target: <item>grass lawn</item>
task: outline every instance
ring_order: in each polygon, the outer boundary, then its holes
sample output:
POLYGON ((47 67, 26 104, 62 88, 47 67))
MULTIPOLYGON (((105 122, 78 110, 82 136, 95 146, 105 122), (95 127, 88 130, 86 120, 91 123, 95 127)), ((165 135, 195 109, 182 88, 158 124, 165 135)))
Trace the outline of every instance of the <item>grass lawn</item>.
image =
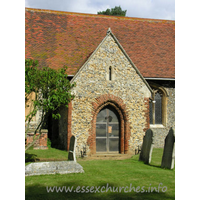
POLYGON ((46 150, 39 150, 41 149, 35 150, 31 149, 26 151, 25 154, 25 160, 26 164, 29 164, 30 162, 37 161, 63 161, 68 160, 68 152, 64 150, 59 150, 54 148, 50 148, 46 150))
MULTIPOLYGON (((164 149, 153 149, 152 160, 151 165, 146 165, 142 162, 138 161, 139 155, 134 155, 131 159, 121 160, 81 160, 77 161, 83 166, 85 173, 81 174, 49 175, 33 176, 25 177, 25 193, 26 199, 98 199, 121 199, 152 200, 168 200, 175 199, 175 170, 162 169, 160 168, 163 150, 164 149), (55 186, 64 188, 63 192, 47 192, 46 187, 53 187, 55 186), (65 188, 63 186, 69 187, 73 187, 73 191, 77 189, 80 192, 65 192, 65 188), (159 193, 155 191, 154 186, 157 190, 160 183, 159 193), (113 190, 119 190, 114 192, 110 191, 109 187, 113 190), (129 192, 131 186, 132 192, 129 192), (95 193, 96 189, 100 191, 95 193), (154 192, 150 192, 152 188, 154 192), (93 193, 89 193, 90 189, 93 193), (94 189, 91 187, 94 186, 94 189), (137 188, 137 190, 133 190, 137 188), (100 192, 102 188, 102 192, 100 192)), ((36 154, 39 159, 40 157, 38 152, 41 150, 30 150, 29 154, 36 154)), ((46 150, 42 150, 43 158, 46 150)), ((66 151, 61 151, 60 154, 67 153, 66 151)), ((55 152, 60 150, 51 150, 55 152)))

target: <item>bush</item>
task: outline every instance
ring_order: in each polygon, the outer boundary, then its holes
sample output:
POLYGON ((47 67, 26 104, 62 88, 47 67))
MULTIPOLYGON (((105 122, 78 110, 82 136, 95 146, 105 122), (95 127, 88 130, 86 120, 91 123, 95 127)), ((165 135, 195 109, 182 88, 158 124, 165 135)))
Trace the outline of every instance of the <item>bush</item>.
POLYGON ((51 148, 51 141, 48 137, 47 142, 47 147, 50 148, 51 148))
POLYGON ((25 162, 34 162, 38 160, 37 157, 37 155, 35 154, 25 153, 25 162))

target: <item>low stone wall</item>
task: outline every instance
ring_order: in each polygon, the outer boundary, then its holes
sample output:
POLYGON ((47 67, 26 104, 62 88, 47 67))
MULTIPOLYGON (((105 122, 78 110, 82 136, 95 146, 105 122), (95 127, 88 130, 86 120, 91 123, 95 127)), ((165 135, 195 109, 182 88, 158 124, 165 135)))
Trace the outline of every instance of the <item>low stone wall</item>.
MULTIPOLYGON (((34 149, 48 149, 47 145, 48 131, 49 130, 43 129, 41 130, 41 134, 40 136, 34 144, 34 146, 33 144, 34 149)), ((36 133, 34 136, 34 130, 30 130, 27 134, 27 136, 26 145, 27 145, 32 142, 33 142, 34 137, 38 137, 39 135, 39 133, 36 133)))

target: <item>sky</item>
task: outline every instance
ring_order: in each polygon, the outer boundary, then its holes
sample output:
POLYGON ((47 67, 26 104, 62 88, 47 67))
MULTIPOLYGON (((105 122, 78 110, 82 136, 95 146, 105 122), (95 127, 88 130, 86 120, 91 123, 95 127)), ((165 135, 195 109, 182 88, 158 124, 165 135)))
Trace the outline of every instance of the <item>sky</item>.
POLYGON ((175 0, 25 0, 25 7, 34 8, 46 9, 64 11, 84 13, 97 14, 98 11, 104 11, 109 8, 110 9, 115 7, 116 6, 121 6, 122 10, 127 10, 126 16, 129 17, 147 18, 158 19, 175 20, 175 0))

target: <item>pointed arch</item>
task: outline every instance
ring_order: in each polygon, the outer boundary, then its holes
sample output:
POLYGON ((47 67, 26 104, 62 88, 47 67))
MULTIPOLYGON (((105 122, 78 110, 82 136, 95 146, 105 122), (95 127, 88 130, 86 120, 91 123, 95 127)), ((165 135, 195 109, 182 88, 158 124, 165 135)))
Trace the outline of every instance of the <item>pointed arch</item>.
POLYGON ((153 93, 152 96, 152 101, 150 101, 150 121, 151 127, 155 127, 166 126, 167 122, 167 100, 169 96, 169 95, 166 89, 163 87, 155 83, 150 83, 150 85, 152 88, 153 93), (161 112, 157 113, 155 111, 156 107, 157 105, 157 109, 161 112), (155 119, 159 118, 158 119, 158 120, 155 119))
POLYGON ((126 111, 126 106, 121 98, 115 96, 110 94, 104 94, 106 95, 102 95, 95 99, 95 102, 92 103, 93 110, 92 113, 91 127, 92 127, 89 133, 89 137, 88 138, 87 143, 90 149, 92 155, 96 153, 96 120, 97 116, 101 109, 102 109, 107 106, 112 106, 118 112, 120 120, 120 136, 119 140, 120 144, 119 149, 119 153, 124 154, 126 154, 128 151, 128 141, 130 138, 130 127, 127 110, 126 111))

